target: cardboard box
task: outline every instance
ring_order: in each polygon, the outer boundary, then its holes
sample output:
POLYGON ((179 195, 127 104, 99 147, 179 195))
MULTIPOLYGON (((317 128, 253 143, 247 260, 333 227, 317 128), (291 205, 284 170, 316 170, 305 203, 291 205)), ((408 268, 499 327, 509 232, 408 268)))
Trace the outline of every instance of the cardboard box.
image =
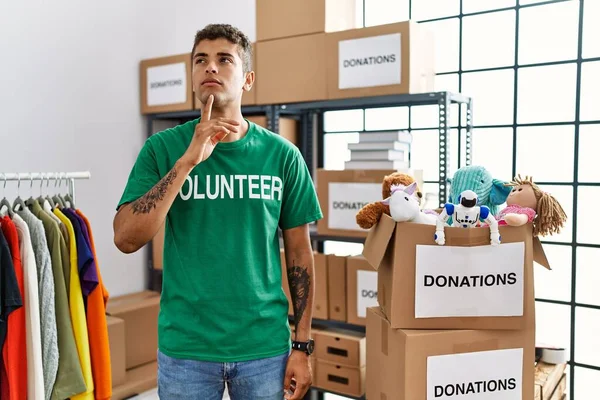
MULTIPOLYGON (((286 117, 279 117, 279 132, 274 132, 277 133, 297 146, 299 145, 298 138, 298 121, 292 118, 286 117)), ((247 116, 246 119, 264 128, 268 129, 267 118, 266 116, 247 116)))
POLYGON ((316 378, 314 381, 314 386, 322 389, 328 391, 355 397, 359 397, 363 396, 365 392, 366 372, 366 367, 354 368, 334 364, 323 360, 317 359, 317 369, 316 378))
POLYGON ((125 329, 125 324, 124 320, 110 316, 106 316, 111 365, 112 383, 113 386, 118 386, 126 382, 126 352, 125 329))
MULTIPOLYGON (((314 280, 315 288, 312 317, 316 319, 320 319, 327 320, 329 308, 328 305, 327 267, 327 259, 325 255, 320 253, 314 252, 314 280)), ((283 288, 289 303, 289 315, 294 315, 293 305, 287 275, 285 255, 284 251, 282 249, 280 253, 282 269, 282 282, 283 288)))
POLYGON ((156 361, 158 342, 158 317, 160 306, 160 294, 152 291, 145 291, 111 298, 108 302, 106 312, 109 315, 123 320, 125 324, 126 369, 130 369, 145 364, 156 361))
POLYGON ((314 336, 315 344, 315 350, 314 354, 316 358, 334 364, 354 368, 364 367, 366 364, 366 338, 364 333, 337 329, 329 328, 315 332, 314 336))
POLYGON ((152 389, 157 386, 157 382, 158 366, 156 361, 133 368, 127 371, 125 384, 113 387, 113 393, 112 400, 121 400, 128 399, 152 389))
POLYGON ((142 60, 140 63, 140 89, 141 113, 146 114, 167 112, 193 110, 193 93, 191 79, 192 70, 191 59, 191 55, 187 53, 178 55, 142 60))
POLYGON ((378 306, 377 293, 378 283, 377 274, 363 256, 353 256, 347 258, 347 311, 348 313, 347 322, 353 324, 366 326, 367 308, 378 306))
POLYGON ((343 322, 347 322, 347 312, 346 289, 347 285, 346 262, 346 257, 339 256, 329 254, 331 255, 327 255, 327 263, 328 267, 327 276, 329 319, 343 322))
POLYGON ((326 56, 325 41, 325 33, 308 35, 262 42, 257 42, 257 68, 263 78, 257 88, 256 96, 257 104, 275 104, 322 100, 327 100, 326 56))
MULTIPOLYGON (((347 237, 366 237, 369 231, 360 227, 356 222, 356 215, 362 207, 369 203, 383 200, 382 195, 382 185, 384 177, 396 171, 390 170, 332 170, 318 169, 316 183, 318 197, 323 213, 323 218, 317 222, 317 230, 319 234, 347 237)), ((422 170, 407 170, 402 171, 414 177, 418 184, 419 188, 423 188, 423 177, 422 170)))
POLYGON ((463 398, 483 398, 485 392, 497 392, 494 399, 513 400, 531 400, 534 392, 535 330, 533 320, 524 330, 407 330, 393 329, 378 307, 368 309, 367 326, 367 376, 366 399, 425 400, 463 398), (464 392, 473 396, 463 396, 464 392))
POLYGON ((328 99, 355 98, 382 95, 424 93, 433 91, 435 78, 434 55, 435 51, 433 34, 417 23, 410 21, 350 30, 328 34, 326 39, 327 54, 328 99))
POLYGON ((329 32, 356 28, 360 26, 357 20, 356 0, 305 0, 301 1, 291 0, 256 0, 257 41, 262 41, 309 34, 329 32))
POLYGON ((490 246, 490 228, 445 228, 446 245, 440 246, 434 242, 435 226, 412 223, 397 223, 384 213, 377 225, 371 229, 365 243, 363 255, 378 272, 378 301, 393 328, 414 329, 524 329, 534 319, 534 288, 533 261, 549 267, 539 240, 533 238, 531 223, 518 227, 500 226, 502 242, 499 246, 490 246))
MULTIPOLYGON (((241 103, 242 106, 251 105, 256 105, 256 94, 257 90, 258 76, 256 60, 256 45, 254 42, 252 45, 252 69, 255 73, 255 80, 253 85, 250 91, 244 92, 243 91, 241 103)), ((193 93, 193 107, 198 110, 202 109, 202 104, 193 93)))

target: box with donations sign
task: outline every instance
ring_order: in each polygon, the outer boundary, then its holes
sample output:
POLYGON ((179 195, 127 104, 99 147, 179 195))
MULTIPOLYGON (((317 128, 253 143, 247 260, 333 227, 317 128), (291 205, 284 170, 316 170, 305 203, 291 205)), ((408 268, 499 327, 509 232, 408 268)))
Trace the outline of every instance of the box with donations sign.
MULTIPOLYGON (((317 174, 316 186, 318 196, 323 213, 323 218, 317 222, 317 229, 319 234, 333 235, 351 237, 367 237, 368 230, 361 228, 356 221, 356 214, 366 204, 382 200, 382 183, 384 177, 396 171, 392 170, 330 170, 318 169, 317 174)), ((414 177, 421 189, 423 186, 422 170, 398 170, 414 177)))
POLYGON ((446 245, 440 246, 434 242, 435 226, 405 222, 397 223, 390 217, 384 214, 377 225, 371 229, 365 243, 363 254, 370 264, 378 273, 378 301, 393 328, 412 329, 497 329, 501 330, 524 329, 534 317, 534 288, 533 261, 550 268, 539 239, 533 237, 531 223, 520 227, 499 226, 502 242, 499 246, 490 246, 490 231, 488 227, 470 228, 445 227, 446 245))
POLYGON ((162 112, 183 111, 192 110, 194 104, 191 77, 192 72, 191 55, 187 53, 178 55, 142 60, 140 64, 140 81, 141 113, 146 114, 162 112))
POLYGON ((532 400, 534 391, 535 327, 532 319, 524 330, 427 330, 393 329, 379 307, 368 308, 367 325, 367 345, 366 354, 367 372, 366 399, 409 400, 532 400))
POLYGON ((326 34, 328 95, 328 99, 353 98, 381 95, 420 93, 433 91, 435 74, 434 63, 434 45, 433 34, 420 24, 412 21, 348 30, 326 34))
POLYGON ((352 324, 365 326, 367 309, 370 307, 378 306, 377 293, 377 274, 363 256, 352 256, 347 258, 347 310, 348 314, 347 318, 347 322, 352 324))

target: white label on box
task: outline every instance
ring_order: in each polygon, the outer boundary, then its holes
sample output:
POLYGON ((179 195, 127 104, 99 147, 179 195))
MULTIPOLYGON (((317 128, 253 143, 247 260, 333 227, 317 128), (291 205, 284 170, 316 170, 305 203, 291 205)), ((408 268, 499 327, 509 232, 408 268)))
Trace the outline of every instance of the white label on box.
POLYGON ((401 37, 400 33, 340 41, 338 45, 339 55, 339 89, 345 89, 401 84, 401 37))
POLYGON ((367 308, 378 306, 377 293, 377 271, 373 271, 357 270, 357 316, 360 318, 366 318, 367 314, 367 308))
POLYGON ((433 356, 427 357, 427 400, 469 399, 478 400, 522 400, 523 348, 511 349, 433 356))
POLYGON ((147 102, 148 106, 157 106, 183 103, 187 100, 188 86, 188 82, 186 68, 186 64, 183 62, 171 64, 152 67, 147 68, 147 102))
POLYGON ((418 245, 416 251, 415 318, 464 317, 485 317, 522 316, 524 304, 524 242, 518 242, 491 246, 457 247, 459 246, 418 245))
POLYGON ((329 229, 339 229, 346 230, 367 231, 359 227, 356 220, 356 215, 361 208, 367 204, 372 202, 381 200, 381 183, 352 183, 330 182, 328 189, 328 196, 329 200, 328 209, 328 225, 329 229))

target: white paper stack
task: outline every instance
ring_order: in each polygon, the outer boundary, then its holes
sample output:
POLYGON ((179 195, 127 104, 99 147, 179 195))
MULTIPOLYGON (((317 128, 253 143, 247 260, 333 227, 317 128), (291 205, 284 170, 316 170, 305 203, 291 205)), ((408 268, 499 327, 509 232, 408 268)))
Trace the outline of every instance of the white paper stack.
POLYGON ((406 131, 395 130, 393 131, 386 131, 364 132, 359 134, 359 142, 349 144, 347 148, 351 151, 351 156, 350 160, 345 162, 345 169, 394 169, 392 170, 406 169, 410 167, 410 148, 412 141, 412 134, 406 131))

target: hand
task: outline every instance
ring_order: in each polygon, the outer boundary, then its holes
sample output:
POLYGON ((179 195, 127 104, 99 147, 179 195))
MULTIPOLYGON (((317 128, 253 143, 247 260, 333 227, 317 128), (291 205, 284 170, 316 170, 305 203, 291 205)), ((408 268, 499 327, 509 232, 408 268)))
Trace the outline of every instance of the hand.
POLYGON ((285 394, 284 399, 289 400, 299 400, 303 399, 312 384, 312 374, 309 356, 305 353, 295 350, 294 350, 288 359, 284 383, 284 388, 285 394))
POLYGON ((222 141, 227 135, 233 132, 237 133, 240 122, 231 119, 223 118, 211 119, 212 106, 214 101, 214 96, 210 95, 203 110, 200 122, 196 125, 193 137, 185 153, 182 158, 187 164, 193 167, 209 158, 218 142, 222 141))
POLYGON ((528 216, 524 214, 516 214, 512 213, 510 214, 506 214, 504 218, 505 221, 507 225, 512 226, 520 226, 525 225, 528 221, 528 216))

